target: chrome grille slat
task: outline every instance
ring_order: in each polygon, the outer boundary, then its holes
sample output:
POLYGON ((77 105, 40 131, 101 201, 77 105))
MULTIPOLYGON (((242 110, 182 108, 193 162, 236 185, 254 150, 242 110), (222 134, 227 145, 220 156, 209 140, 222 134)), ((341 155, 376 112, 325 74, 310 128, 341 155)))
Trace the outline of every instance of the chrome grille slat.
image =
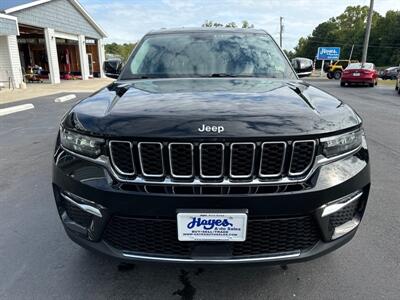
POLYGON ((194 177, 194 147, 192 143, 179 143, 175 142, 168 145, 169 155, 170 171, 172 178, 179 178, 186 179, 194 177), (183 150, 185 146, 189 146, 190 149, 183 150), (173 152, 175 151, 179 151, 181 153, 173 152), (190 165, 187 164, 188 161, 190 161, 190 165), (176 150, 177 147, 182 148, 176 150), (190 172, 187 171, 190 170, 190 172))
POLYGON ((282 175, 284 166, 287 146, 286 142, 264 142, 261 146, 260 166, 259 171, 259 177, 262 178, 277 177, 282 175), (279 164, 279 172, 272 173, 267 171, 268 172, 264 172, 266 167, 268 169, 273 162, 276 168, 279 164), (265 149, 268 147, 274 147, 278 146, 278 149, 271 150, 265 149), (274 156, 280 159, 272 159, 271 156, 274 156), (279 150, 279 144, 283 148, 279 150))
POLYGON ((119 174, 127 176, 131 176, 135 175, 136 171, 133 156, 133 145, 131 142, 127 141, 118 141, 114 140, 109 142, 109 148, 111 161, 114 166, 114 167, 119 174), (124 144, 129 145, 130 153, 130 160, 128 161, 127 162, 124 158, 124 162, 120 162, 125 164, 131 165, 132 171, 133 172, 125 172, 122 168, 121 164, 117 161, 116 152, 120 153, 121 147, 117 148, 119 149, 114 149, 114 147, 117 147, 117 144, 124 144))
POLYGON ((223 177, 224 173, 224 159, 225 145, 222 143, 202 143, 199 145, 200 165, 200 174, 201 178, 208 179, 217 179, 223 177), (214 153, 213 161, 208 161, 208 163, 215 164, 221 163, 219 169, 217 164, 216 168, 215 166, 215 172, 213 172, 214 170, 210 170, 209 166, 205 166, 205 162, 202 160, 206 160, 207 158, 208 153, 203 153, 211 150, 207 150, 207 148, 211 148, 212 147, 220 147, 220 153, 214 153), (219 171, 219 173, 217 173, 217 168, 219 171), (210 173, 214 173, 215 174, 210 174, 210 173))
POLYGON ((139 160, 142 172, 143 175, 147 177, 163 177, 165 173, 164 161, 163 154, 163 144, 159 142, 138 142, 138 148, 139 160), (150 160, 147 156, 151 157, 149 156, 154 155, 150 160), (143 158, 144 155, 146 155, 146 159, 143 158), (160 150, 156 150, 157 147, 160 150))
POLYGON ((231 178, 236 179, 245 179, 249 178, 253 175, 254 169, 255 151, 256 147, 256 143, 244 142, 240 142, 242 143, 236 142, 238 143, 231 143, 230 148, 230 163, 229 174, 231 178), (251 155, 251 160, 250 157, 239 157, 242 155, 239 153, 234 152, 236 151, 244 151, 243 155, 248 155, 248 153, 244 146, 251 146, 246 148, 252 148, 251 155), (249 172, 242 174, 248 168, 249 172), (234 149, 238 147, 240 149, 234 149))
POLYGON ((293 142, 292 146, 292 150, 291 157, 288 174, 291 176, 300 176, 306 173, 311 167, 314 160, 316 145, 316 140, 298 140, 293 142), (307 149, 305 151, 299 150, 300 145, 307 145, 307 149), (305 160, 307 159, 310 161, 305 165, 304 162, 299 163, 297 162, 301 160, 305 160), (311 150, 311 154, 309 153, 311 150), (296 168, 294 167, 296 164, 296 168), (297 169, 301 169, 300 171, 297 169), (292 170, 295 169, 295 171, 292 170))

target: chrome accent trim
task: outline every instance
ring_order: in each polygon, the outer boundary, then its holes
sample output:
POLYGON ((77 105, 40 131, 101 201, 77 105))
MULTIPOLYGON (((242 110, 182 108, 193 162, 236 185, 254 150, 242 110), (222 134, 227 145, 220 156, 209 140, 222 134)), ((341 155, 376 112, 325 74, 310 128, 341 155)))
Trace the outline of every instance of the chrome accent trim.
POLYGON ((357 228, 360 223, 361 219, 357 216, 351 220, 335 228, 332 236, 331 239, 334 240, 343 236, 348 233, 357 228))
POLYGON ((255 154, 256 144, 251 142, 235 142, 230 144, 230 159, 229 172, 229 176, 234 179, 245 179, 249 178, 253 175, 254 169, 255 154), (232 174, 232 159, 233 147, 236 145, 252 145, 253 147, 252 165, 250 173, 246 175, 236 175, 232 174))
POLYGON ((194 175, 194 147, 192 143, 186 142, 171 142, 173 143, 169 143, 168 148, 169 160, 171 175, 173 178, 186 179, 192 178, 194 175), (189 175, 178 175, 174 174, 173 169, 173 165, 171 151, 171 147, 174 145, 190 145, 191 147, 191 153, 192 169, 192 173, 189 175))
POLYGON ((165 171, 163 149, 163 144, 159 142, 139 142, 138 145, 138 153, 141 170, 142 174, 146 177, 158 177, 156 178, 162 177, 165 175, 165 171), (149 174, 144 171, 142 157, 141 150, 141 146, 145 144, 156 144, 160 146, 161 157, 162 169, 162 173, 160 174, 149 174))
POLYGON ((336 200, 332 203, 323 205, 321 208, 322 210, 321 217, 325 217, 330 215, 338 211, 352 203, 357 200, 363 195, 363 191, 358 191, 352 195, 348 195, 340 199, 336 200), (347 198, 349 198, 346 202, 338 203, 338 202, 342 201, 347 198), (348 197, 351 196, 350 198, 348 197))
POLYGON ((58 165, 62 155, 64 154, 64 150, 60 150, 62 151, 59 151, 58 155, 56 157, 55 161, 55 165, 58 165))
POLYGON ((257 178, 244 182, 232 181, 228 178, 224 178, 223 180, 216 182, 204 182, 199 177, 195 177, 192 181, 174 181, 171 177, 166 177, 159 181, 150 181, 142 176, 137 176, 131 179, 120 177, 111 165, 109 157, 102 155, 96 158, 93 158, 82 155, 65 148, 61 145, 60 147, 66 152, 77 157, 100 165, 107 169, 114 178, 123 183, 167 185, 176 185, 189 186, 193 185, 198 186, 206 185, 231 186, 246 186, 269 185, 296 184, 306 182, 314 173, 319 167, 351 156, 358 152, 362 147, 362 145, 355 149, 337 156, 328 158, 322 155, 316 156, 313 167, 309 171, 306 176, 299 178, 284 177, 271 180, 261 180, 257 178))
POLYGON ((285 162, 287 147, 287 143, 285 142, 263 142, 261 146, 260 164, 259 169, 259 177, 264 178, 277 177, 281 175, 282 175, 283 170, 285 162), (280 172, 276 174, 262 174, 262 166, 264 151, 264 145, 266 145, 267 144, 283 144, 284 146, 282 157, 282 162, 280 172))
POLYGON ((133 156, 133 146, 132 142, 126 141, 111 140, 108 145, 109 147, 111 162, 116 171, 122 175, 124 175, 131 176, 136 174, 136 171, 133 156), (118 167, 114 160, 113 155, 113 149, 112 151, 113 146, 111 145, 114 143, 125 143, 129 144, 130 147, 131 159, 133 170, 134 171, 130 173, 124 172, 118 168, 118 167))
POLYGON ((236 258, 228 259, 218 258, 214 259, 206 258, 195 258, 191 259, 191 258, 186 259, 182 258, 174 258, 151 256, 147 256, 131 254, 126 252, 122 252, 122 256, 129 258, 141 260, 157 261, 162 262, 174 262, 197 263, 237 263, 254 262, 258 262, 278 260, 288 259, 295 258, 300 256, 301 252, 299 250, 284 254, 268 256, 264 257, 246 258, 236 258))
POLYGON ((201 143, 199 147, 200 159, 200 177, 206 179, 217 179, 221 178, 224 174, 224 170, 225 162, 224 164, 225 156, 225 145, 222 143, 201 143), (202 161, 202 147, 208 145, 218 145, 222 146, 222 152, 221 173, 218 175, 205 175, 203 174, 202 161))
POLYGON ((289 168, 288 172, 289 176, 298 176, 302 175, 308 171, 312 165, 314 161, 314 157, 316 148, 316 144, 317 144, 315 140, 297 140, 292 143, 292 151, 291 155, 289 168), (312 142, 314 146, 313 149, 312 156, 311 154, 312 159, 308 165, 307 166, 302 172, 291 172, 291 169, 293 157, 295 146, 297 143, 301 143, 304 142, 312 142))
MULTIPOLYGON (((61 192, 60 195, 65 199, 82 210, 86 212, 96 216, 102 218, 102 215, 100 210, 90 205, 84 204, 79 203, 72 199, 71 196, 67 196, 67 195, 61 192)), ((78 197, 80 199, 88 201, 86 202, 91 202, 91 201, 78 197)))

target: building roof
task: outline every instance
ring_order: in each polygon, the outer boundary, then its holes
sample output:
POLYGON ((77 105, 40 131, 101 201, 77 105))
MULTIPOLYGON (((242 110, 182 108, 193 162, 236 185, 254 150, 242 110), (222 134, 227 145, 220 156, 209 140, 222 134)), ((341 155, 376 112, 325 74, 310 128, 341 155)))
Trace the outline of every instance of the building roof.
MULTIPOLYGON (((0 0, 0 12, 7 14, 11 14, 14 12, 18 11, 49 2, 54 0, 0 0)), ((88 21, 103 37, 107 37, 107 34, 94 20, 77 0, 63 0, 65 1, 69 1, 88 21)))
POLYGON ((4 0, 0 1, 0 11, 4 12, 6 10, 10 8, 16 7, 22 5, 28 4, 32 2, 36 2, 33 0, 4 0))

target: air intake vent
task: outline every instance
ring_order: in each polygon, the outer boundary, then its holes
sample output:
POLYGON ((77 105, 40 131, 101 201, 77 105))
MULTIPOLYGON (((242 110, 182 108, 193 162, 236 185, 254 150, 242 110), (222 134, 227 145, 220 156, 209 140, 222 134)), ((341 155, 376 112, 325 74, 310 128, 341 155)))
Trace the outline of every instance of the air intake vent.
POLYGON ((253 143, 232 143, 231 146, 230 174, 231 178, 249 178, 252 176, 254 168, 255 144, 253 143))
POLYGON ((260 169, 259 173, 260 177, 274 177, 282 175, 284 165, 286 150, 286 142, 266 142, 262 144, 261 151, 261 156, 260 169))
POLYGON ((308 171, 312 164, 314 157, 316 143, 313 139, 308 141, 297 141, 293 142, 292 149, 292 155, 289 172, 289 175, 296 176, 304 174, 308 171))
POLYGON ((200 176, 203 178, 222 178, 224 171, 224 144, 220 143, 204 143, 200 145, 200 176))
POLYGON ((135 170, 133 156, 133 150, 132 143, 127 141, 111 141, 109 144, 110 148, 110 152, 111 160, 117 172, 123 175, 131 176, 135 174, 135 170))
POLYGON ((194 176, 193 148, 193 144, 189 143, 169 143, 169 153, 170 161, 171 175, 176 178, 190 178, 194 176))
POLYGON ((142 142, 138 144, 139 152, 139 158, 143 175, 149 177, 162 177, 164 174, 163 151, 163 144, 156 142, 142 142))

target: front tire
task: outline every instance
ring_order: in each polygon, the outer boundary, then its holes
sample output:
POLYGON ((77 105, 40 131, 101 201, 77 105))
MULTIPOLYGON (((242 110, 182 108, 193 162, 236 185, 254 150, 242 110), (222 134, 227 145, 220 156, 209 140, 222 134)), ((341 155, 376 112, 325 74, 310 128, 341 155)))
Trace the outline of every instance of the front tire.
POLYGON ((340 85, 341 87, 345 87, 346 83, 342 81, 341 80, 340 85))
POLYGON ((370 83, 367 85, 370 87, 374 87, 375 83, 374 85, 374 82, 370 83))
POLYGON ((341 77, 341 72, 340 71, 336 71, 333 75, 333 76, 335 80, 339 80, 341 77))

